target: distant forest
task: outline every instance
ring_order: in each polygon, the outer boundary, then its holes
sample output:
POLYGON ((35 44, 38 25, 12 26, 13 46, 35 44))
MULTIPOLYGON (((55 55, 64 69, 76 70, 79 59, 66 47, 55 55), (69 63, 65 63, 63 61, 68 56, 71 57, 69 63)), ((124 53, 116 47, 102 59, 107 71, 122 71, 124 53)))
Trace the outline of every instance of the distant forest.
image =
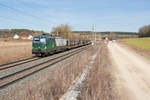
MULTIPOLYGON (((134 32, 95 32, 98 34, 105 35, 109 35, 110 33, 114 33, 118 35, 138 35, 138 33, 134 32)), ((81 33, 87 34, 85 33, 89 34, 94 32, 90 31, 72 31, 72 33, 80 33, 83 34, 81 33)))
POLYGON ((0 38, 5 38, 15 36, 13 35, 18 34, 20 36, 24 36, 33 35, 37 35, 45 33, 42 31, 37 31, 25 29, 0 29, 0 38))
MULTIPOLYGON (((34 35, 45 34, 49 34, 42 31, 37 31, 26 29, 0 29, 0 38, 3 38, 12 37, 16 34, 20 35, 21 36, 26 36, 31 35, 29 34, 36 36, 34 35)), ((134 32, 114 32, 112 32, 116 34, 119 35, 138 35, 138 33, 134 32)), ((92 34, 92 31, 72 31, 72 33, 77 34, 92 34)), ((106 35, 110 35, 108 34, 113 33, 111 32, 96 32, 97 34, 106 35)))
POLYGON ((138 35, 138 33, 134 32, 100 32, 100 34, 107 34, 114 33, 118 35, 138 35))

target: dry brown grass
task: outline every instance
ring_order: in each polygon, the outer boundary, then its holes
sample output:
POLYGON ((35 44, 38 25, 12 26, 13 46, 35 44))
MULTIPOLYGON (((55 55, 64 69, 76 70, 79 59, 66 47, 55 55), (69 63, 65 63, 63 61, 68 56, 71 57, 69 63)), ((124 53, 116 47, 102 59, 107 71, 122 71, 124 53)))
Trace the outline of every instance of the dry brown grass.
POLYGON ((77 76, 80 75, 86 64, 88 64, 89 61, 91 57, 96 51, 97 49, 95 48, 93 48, 72 58, 64 62, 57 65, 58 66, 48 71, 43 74, 38 76, 32 80, 30 81, 29 81, 21 86, 17 87, 11 91, 10 91, 2 96, 0 96, 0 99, 5 100, 15 99, 16 100, 58 100, 67 90, 73 83, 77 76))
POLYGON ((16 42, 0 42, 0 64, 6 63, 17 60, 30 57, 32 56, 32 43, 30 42, 20 42, 22 43, 16 42))
POLYGON ((84 83, 83 87, 80 88, 81 92, 81 94, 79 98, 79 100, 119 100, 118 95, 117 97, 117 93, 114 87, 115 87, 114 84, 114 79, 111 73, 112 72, 112 68, 110 67, 112 67, 108 56, 108 53, 106 45, 102 45, 104 46, 102 47, 100 53, 97 57, 93 67, 85 82, 84 83))

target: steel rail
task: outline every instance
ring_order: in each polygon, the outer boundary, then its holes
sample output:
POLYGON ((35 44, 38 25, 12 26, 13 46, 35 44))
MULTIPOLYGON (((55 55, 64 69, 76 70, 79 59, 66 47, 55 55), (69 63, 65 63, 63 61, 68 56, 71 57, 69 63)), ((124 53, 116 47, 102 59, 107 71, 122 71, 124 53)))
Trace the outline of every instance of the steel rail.
POLYGON ((1 77, 0 80, 3 80, 15 75, 28 70, 30 71, 30 69, 34 68, 34 67, 42 65, 48 63, 50 63, 50 61, 53 61, 59 58, 63 58, 59 60, 52 63, 41 68, 39 68, 39 69, 27 74, 28 75, 23 75, 23 76, 11 81, 5 83, 1 85, 0 84, 0 89, 2 89, 14 83, 16 83, 16 82, 29 76, 46 68, 51 66, 68 58, 72 56, 85 50, 89 48, 90 47, 85 47, 83 48, 78 49, 80 50, 73 51, 66 54, 62 55, 58 57, 56 57, 47 61, 41 63, 37 65, 35 65, 31 67, 29 67, 25 69, 21 70, 11 74, 1 77), (65 56, 67 57, 64 57, 65 56))
POLYGON ((1 64, 0 71, 3 70, 7 69, 20 65, 30 62, 35 61, 40 59, 41 58, 32 57, 31 58, 22 60, 14 61, 16 62, 9 63, 2 65, 1 64))

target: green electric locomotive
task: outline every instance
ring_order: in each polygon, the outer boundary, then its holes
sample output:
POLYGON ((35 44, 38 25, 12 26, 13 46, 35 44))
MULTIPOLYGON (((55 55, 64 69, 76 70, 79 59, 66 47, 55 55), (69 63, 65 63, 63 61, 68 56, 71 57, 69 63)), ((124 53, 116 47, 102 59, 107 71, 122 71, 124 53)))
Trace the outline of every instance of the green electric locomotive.
POLYGON ((54 37, 47 35, 37 35, 39 36, 35 36, 33 39, 33 41, 32 46, 33 46, 32 50, 32 54, 35 54, 37 56, 45 56, 56 53, 57 52, 64 51, 68 49, 71 49, 79 47, 86 45, 92 44, 91 43, 91 41, 90 40, 80 39, 68 39, 61 37, 54 37))
POLYGON ((33 39, 32 48, 33 46, 32 50, 32 54, 35 54, 37 56, 46 56, 52 54, 56 52, 62 51, 67 49, 67 39, 60 37, 54 37, 46 35, 38 35, 40 36, 35 36, 33 39))

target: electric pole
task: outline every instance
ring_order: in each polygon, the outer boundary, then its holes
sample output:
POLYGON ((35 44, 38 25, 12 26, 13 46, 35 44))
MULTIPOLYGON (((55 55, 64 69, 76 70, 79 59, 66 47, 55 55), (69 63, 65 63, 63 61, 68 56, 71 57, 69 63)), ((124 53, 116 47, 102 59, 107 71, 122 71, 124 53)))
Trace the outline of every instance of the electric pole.
POLYGON ((96 44, 96 25, 94 23, 92 28, 93 34, 93 40, 96 44))
POLYGON ((96 42, 96 24, 94 30, 95 28, 94 32, 95 30, 95 44, 96 42))
POLYGON ((57 38, 58 36, 58 30, 57 32, 57 38))

